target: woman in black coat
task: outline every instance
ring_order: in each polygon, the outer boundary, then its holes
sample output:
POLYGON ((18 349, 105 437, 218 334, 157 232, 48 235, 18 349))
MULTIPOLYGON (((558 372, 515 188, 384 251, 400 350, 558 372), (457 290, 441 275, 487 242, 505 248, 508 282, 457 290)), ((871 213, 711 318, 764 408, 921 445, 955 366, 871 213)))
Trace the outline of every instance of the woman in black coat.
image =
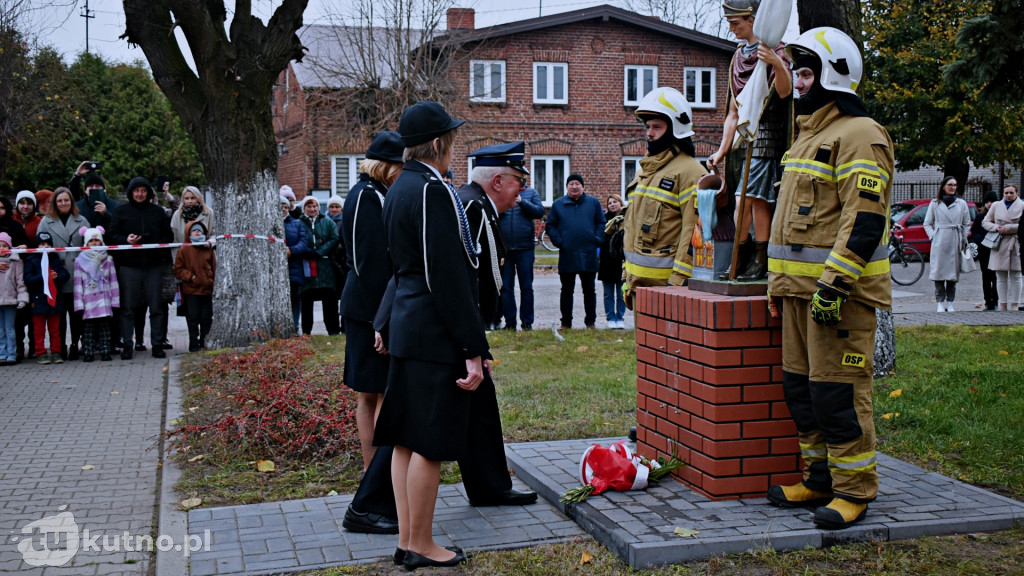
POLYGON ((463 123, 453 120, 437 102, 419 102, 404 111, 399 127, 407 160, 398 179, 389 189, 384 206, 384 220, 397 286, 391 313, 390 337, 387 347, 392 359, 387 389, 378 420, 373 443, 393 447, 392 475, 399 522, 399 542, 395 557, 409 570, 425 566, 452 566, 466 560, 462 551, 442 548, 432 538, 433 513, 439 484, 441 460, 458 460, 466 450, 471 396, 484 379, 484 370, 489 368, 489 349, 481 319, 477 311, 472 279, 478 259, 471 243, 467 220, 457 196, 440 180, 451 161, 456 128, 463 123))
POLYGON ((341 314, 344 320, 346 339, 344 380, 347 386, 358 393, 356 417, 365 472, 375 452, 373 442, 376 414, 387 385, 390 359, 374 350, 374 332, 372 322, 392 274, 392 269, 383 217, 383 199, 401 171, 404 147, 397 132, 383 131, 375 137, 360 167, 360 179, 347 195, 340 220, 342 255, 347 273, 341 298, 341 314))
POLYGON ((612 235, 624 225, 623 218, 615 219, 623 213, 623 203, 621 197, 613 194, 607 198, 605 216, 606 224, 604 241, 600 249, 598 279, 603 283, 604 307, 609 329, 624 329, 624 316, 626 308, 622 292, 623 274, 623 259, 620 252, 613 255, 610 249, 610 242, 612 235))

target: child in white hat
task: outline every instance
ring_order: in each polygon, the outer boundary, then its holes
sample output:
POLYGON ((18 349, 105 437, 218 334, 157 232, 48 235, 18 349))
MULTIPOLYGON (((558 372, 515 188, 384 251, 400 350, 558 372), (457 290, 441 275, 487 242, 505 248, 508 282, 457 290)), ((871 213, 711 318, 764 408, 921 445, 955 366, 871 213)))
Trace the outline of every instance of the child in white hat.
POLYGON ((84 326, 83 335, 83 362, 92 362, 97 351, 101 354, 101 361, 110 361, 110 323, 113 308, 119 308, 119 289, 114 265, 104 246, 102 235, 106 231, 100 226, 93 228, 82 227, 79 231, 88 249, 81 252, 75 261, 74 282, 74 309, 83 313, 84 326))

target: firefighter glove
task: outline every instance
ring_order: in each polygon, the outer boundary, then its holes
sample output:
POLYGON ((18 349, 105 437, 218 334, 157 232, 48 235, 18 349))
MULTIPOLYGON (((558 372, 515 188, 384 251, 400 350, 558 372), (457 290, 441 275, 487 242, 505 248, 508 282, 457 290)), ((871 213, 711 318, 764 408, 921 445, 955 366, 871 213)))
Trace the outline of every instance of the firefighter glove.
POLYGON ((779 318, 781 315, 781 302, 780 298, 773 296, 769 291, 767 294, 767 301, 768 309, 769 313, 772 318, 779 318))
POLYGON ((838 296, 827 290, 819 289, 813 296, 811 304, 811 315, 815 323, 824 326, 832 326, 838 324, 841 319, 841 315, 840 310, 841 300, 838 296))
POLYGON ((633 291, 629 287, 628 283, 622 283, 622 294, 625 305, 628 309, 632 311, 634 306, 633 301, 633 291))

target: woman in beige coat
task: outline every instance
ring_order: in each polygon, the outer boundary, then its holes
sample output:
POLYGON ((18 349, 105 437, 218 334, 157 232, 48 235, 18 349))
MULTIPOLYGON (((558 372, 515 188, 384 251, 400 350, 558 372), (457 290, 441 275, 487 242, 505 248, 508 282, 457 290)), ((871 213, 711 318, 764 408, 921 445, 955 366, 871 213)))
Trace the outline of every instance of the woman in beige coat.
POLYGON ((1001 238, 998 247, 992 250, 989 261, 989 269, 995 271, 997 276, 997 289, 999 301, 999 310, 1003 311, 1015 309, 1021 302, 1022 283, 1021 266, 1021 247, 1017 236, 1019 223, 1024 209, 1024 202, 1018 196, 1018 191, 1015 185, 1008 185, 1003 189, 1003 201, 994 203, 982 222, 982 226, 986 231, 999 233, 1001 238))

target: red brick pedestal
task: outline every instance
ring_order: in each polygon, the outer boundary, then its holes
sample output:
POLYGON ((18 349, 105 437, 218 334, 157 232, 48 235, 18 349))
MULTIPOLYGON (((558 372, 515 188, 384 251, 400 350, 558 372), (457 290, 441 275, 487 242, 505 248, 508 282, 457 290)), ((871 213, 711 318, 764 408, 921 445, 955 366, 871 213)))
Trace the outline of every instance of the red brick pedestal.
POLYGON ((795 427, 784 401, 782 386, 780 321, 769 316, 765 296, 736 297, 695 291, 688 288, 669 287, 639 290, 635 307, 638 386, 637 434, 639 454, 649 457, 672 454, 673 449, 688 463, 675 476, 694 490, 716 500, 764 496, 771 484, 791 484, 799 481, 799 450, 795 427))

